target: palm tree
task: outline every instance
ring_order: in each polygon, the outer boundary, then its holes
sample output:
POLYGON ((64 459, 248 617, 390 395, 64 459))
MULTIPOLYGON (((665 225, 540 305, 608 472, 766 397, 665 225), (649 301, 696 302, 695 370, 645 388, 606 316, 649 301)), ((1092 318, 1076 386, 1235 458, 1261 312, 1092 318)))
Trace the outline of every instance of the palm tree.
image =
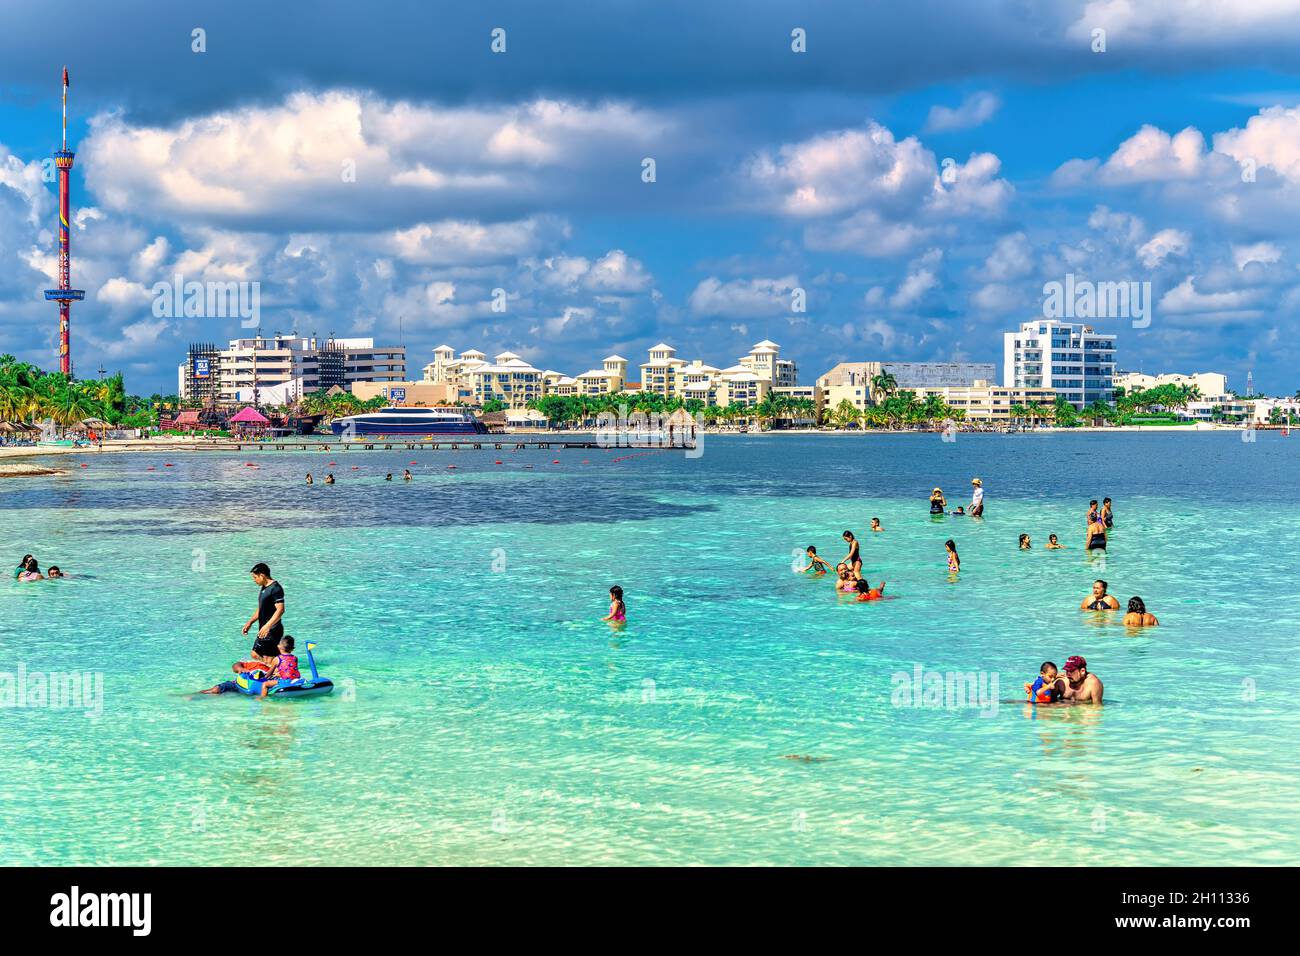
POLYGON ((872 402, 878 404, 882 398, 890 398, 897 390, 897 379, 892 373, 882 371, 873 376, 870 380, 870 393, 872 402))

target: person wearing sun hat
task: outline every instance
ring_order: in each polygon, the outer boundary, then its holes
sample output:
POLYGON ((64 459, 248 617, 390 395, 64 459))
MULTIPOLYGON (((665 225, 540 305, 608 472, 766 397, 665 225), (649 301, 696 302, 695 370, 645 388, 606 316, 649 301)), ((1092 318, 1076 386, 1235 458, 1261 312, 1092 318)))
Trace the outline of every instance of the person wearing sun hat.
POLYGON ((973 488, 973 493, 971 505, 968 514, 975 517, 982 517, 984 508, 983 499, 984 494, 982 482, 980 478, 976 477, 971 480, 973 488))
POLYGON ((1081 656, 1076 655, 1068 658, 1065 663, 1063 669, 1067 682, 1064 698, 1080 703, 1089 703, 1102 705, 1104 688, 1100 679, 1094 674, 1089 673, 1086 660, 1081 656))

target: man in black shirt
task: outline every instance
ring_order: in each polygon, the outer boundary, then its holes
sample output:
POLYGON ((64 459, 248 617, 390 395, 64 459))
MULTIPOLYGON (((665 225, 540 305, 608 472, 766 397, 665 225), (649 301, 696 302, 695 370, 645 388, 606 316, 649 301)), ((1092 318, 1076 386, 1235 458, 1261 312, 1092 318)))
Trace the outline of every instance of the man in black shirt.
POLYGON ((271 577, 269 567, 264 563, 258 563, 251 570, 252 579, 260 588, 258 608, 241 630, 246 635, 255 621, 259 624, 251 654, 254 659, 269 662, 279 655, 278 644, 285 631, 282 621, 284 613, 284 592, 282 586, 271 577))

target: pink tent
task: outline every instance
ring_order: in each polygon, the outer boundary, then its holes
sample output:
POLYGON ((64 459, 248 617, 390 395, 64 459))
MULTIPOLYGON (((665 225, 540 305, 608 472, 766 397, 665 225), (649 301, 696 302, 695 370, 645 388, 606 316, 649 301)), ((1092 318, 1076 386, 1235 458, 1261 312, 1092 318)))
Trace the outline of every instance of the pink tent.
POLYGON ((269 424, 269 420, 254 408, 250 406, 242 409, 229 419, 232 424, 247 424, 262 425, 269 424))

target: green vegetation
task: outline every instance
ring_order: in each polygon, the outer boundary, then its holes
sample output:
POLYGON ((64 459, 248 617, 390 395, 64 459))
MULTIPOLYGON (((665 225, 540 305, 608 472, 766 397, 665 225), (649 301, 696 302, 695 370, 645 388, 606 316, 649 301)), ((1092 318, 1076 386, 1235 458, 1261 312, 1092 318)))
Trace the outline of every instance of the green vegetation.
POLYGON ((157 425, 161 396, 155 396, 156 401, 126 394, 121 373, 102 380, 74 381, 61 373, 47 373, 35 366, 17 361, 11 354, 0 355, 0 420, 33 423, 50 420, 60 427, 71 428, 88 419, 100 419, 117 428, 141 428, 157 425))

